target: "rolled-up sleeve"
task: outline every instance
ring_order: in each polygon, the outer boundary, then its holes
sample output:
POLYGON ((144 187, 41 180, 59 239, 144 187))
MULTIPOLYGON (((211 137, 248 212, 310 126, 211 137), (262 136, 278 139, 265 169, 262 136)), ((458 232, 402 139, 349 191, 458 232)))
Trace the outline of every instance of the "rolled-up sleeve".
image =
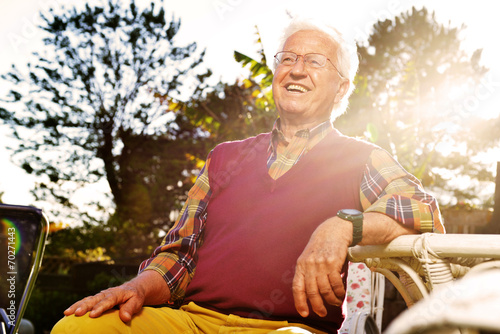
POLYGON ((428 232, 443 233, 445 232, 438 204, 435 198, 424 190, 422 185, 416 177, 409 173, 387 152, 380 149, 375 149, 371 154, 367 163, 361 184, 360 195, 361 204, 365 212, 378 212, 386 215, 397 221, 401 224, 414 229, 420 232, 428 232))
POLYGON ((150 258, 142 262, 138 271, 153 270, 161 274, 167 283, 171 293, 171 301, 175 301, 183 298, 189 283, 194 275, 197 261, 197 251, 202 243, 203 231, 206 219, 206 210, 211 194, 208 176, 208 166, 211 158, 211 154, 209 154, 207 161, 191 190, 189 191, 187 200, 182 209, 176 222, 164 238, 160 246, 156 248, 150 258))

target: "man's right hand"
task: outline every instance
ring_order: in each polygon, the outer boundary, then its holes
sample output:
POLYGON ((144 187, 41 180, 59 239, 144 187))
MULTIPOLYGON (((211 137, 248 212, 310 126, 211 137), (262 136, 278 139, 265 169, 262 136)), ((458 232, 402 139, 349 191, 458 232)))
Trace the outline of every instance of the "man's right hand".
POLYGON ((159 273, 150 270, 143 272, 131 281, 127 282, 120 286, 107 289, 93 296, 86 297, 70 306, 64 313, 67 316, 74 314, 80 317, 90 311, 89 315, 92 319, 98 317, 108 310, 118 305, 120 309, 119 314, 120 318, 124 323, 129 322, 134 314, 138 313, 144 304, 155 305, 165 303, 170 299, 170 292, 168 286, 159 273))

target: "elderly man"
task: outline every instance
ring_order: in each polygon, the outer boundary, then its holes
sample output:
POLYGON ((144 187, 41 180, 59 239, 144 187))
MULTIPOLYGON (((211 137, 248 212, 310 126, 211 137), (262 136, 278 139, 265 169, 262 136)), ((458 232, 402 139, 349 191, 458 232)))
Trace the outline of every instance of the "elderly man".
POLYGON ((205 166, 192 189, 177 222, 151 257, 142 264, 137 277, 119 287, 109 289, 77 302, 65 311, 66 317, 55 326, 53 332, 60 333, 70 328, 78 328, 80 332, 209 333, 225 333, 234 332, 265 333, 291 326, 315 333, 336 332, 343 320, 341 306, 345 293, 346 256, 348 247, 357 244, 379 244, 388 242, 400 235, 421 232, 443 232, 438 206, 433 197, 424 192, 419 182, 381 149, 371 144, 344 136, 332 127, 331 119, 343 112, 358 64, 349 57, 354 54, 337 31, 319 27, 307 21, 293 21, 285 32, 282 46, 277 54, 273 85, 273 92, 279 117, 272 131, 242 141, 219 144, 210 154, 205 166), (152 308, 143 305, 159 305, 175 302, 181 305, 179 309, 164 306, 152 308))

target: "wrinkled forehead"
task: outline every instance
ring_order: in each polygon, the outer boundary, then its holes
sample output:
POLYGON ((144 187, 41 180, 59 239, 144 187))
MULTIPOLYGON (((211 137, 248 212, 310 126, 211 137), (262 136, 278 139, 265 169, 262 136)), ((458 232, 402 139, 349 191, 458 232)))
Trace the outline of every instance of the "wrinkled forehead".
POLYGON ((291 51, 298 54, 315 53, 320 53, 325 55, 332 60, 336 60, 338 46, 331 36, 330 36, 324 32, 317 30, 299 30, 288 37, 285 42, 282 51, 291 51))

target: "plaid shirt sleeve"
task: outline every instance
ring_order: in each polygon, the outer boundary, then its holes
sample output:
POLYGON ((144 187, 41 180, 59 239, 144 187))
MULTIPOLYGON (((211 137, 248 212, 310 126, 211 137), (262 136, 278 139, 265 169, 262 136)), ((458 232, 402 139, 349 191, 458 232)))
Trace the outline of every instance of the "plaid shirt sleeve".
POLYGON ((139 272, 146 270, 153 270, 161 274, 165 280, 171 292, 171 302, 182 299, 184 297, 186 289, 194 274, 197 260, 197 250, 202 242, 202 233, 204 228, 206 217, 206 208, 211 195, 208 177, 208 166, 210 162, 211 154, 210 152, 206 163, 191 190, 189 191, 187 200, 181 211, 177 220, 163 240, 160 246, 156 248, 150 258, 141 263, 139 272))
POLYGON ((372 152, 366 165, 366 169, 363 176, 360 193, 361 204, 365 212, 377 212, 382 213, 394 219, 400 223, 421 232, 428 232, 443 233, 445 231, 438 205, 435 198, 429 194, 425 192, 419 180, 408 172, 384 150, 378 149, 372 152))

